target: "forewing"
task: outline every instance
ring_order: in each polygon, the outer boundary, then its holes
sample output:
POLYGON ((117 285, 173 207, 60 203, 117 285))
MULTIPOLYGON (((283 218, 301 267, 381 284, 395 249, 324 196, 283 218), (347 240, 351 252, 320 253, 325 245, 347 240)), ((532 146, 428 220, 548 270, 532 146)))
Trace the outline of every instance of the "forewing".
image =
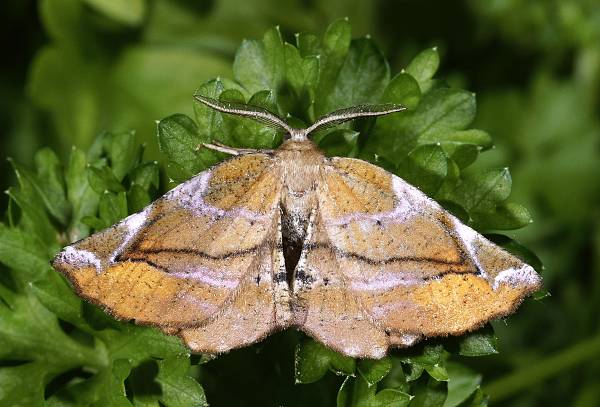
MULTIPOLYGON (((306 248, 319 253, 307 268, 317 267, 322 258, 336 257, 335 263, 325 266, 328 270, 337 267, 339 290, 345 290, 363 312, 363 318, 369 321, 387 336, 388 346, 409 346, 423 336, 436 336, 462 333, 477 328, 492 319, 511 314, 525 297, 541 287, 541 279, 530 266, 498 247, 470 228, 464 225, 417 189, 395 176, 373 165, 356 159, 334 158, 324 170, 319 191, 319 209, 324 232, 322 240, 317 244, 306 248)), ((316 277, 314 289, 320 290, 325 283, 316 277)), ((373 345, 380 346, 379 337, 373 336, 373 345)))
POLYGON ((248 154, 230 159, 178 186, 139 213, 130 216, 114 226, 65 248, 54 260, 54 267, 66 275, 81 296, 99 305, 119 319, 132 319, 139 323, 156 325, 169 333, 179 333, 194 351, 220 352, 250 343, 263 337, 276 327, 273 276, 281 267, 280 250, 276 242, 280 215, 278 205, 281 182, 280 175, 272 158, 264 154, 248 154), (220 329, 214 335, 196 334, 211 326, 220 329))

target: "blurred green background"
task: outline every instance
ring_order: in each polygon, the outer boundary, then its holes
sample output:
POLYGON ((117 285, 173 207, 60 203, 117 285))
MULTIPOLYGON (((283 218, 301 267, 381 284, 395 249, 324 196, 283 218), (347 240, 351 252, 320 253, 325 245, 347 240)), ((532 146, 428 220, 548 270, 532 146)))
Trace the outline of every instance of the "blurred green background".
MULTIPOLYGON (((4 189, 14 182, 6 157, 12 157, 24 164, 32 164, 34 150, 50 145, 64 157, 73 144, 85 149, 99 132, 134 129, 139 139, 146 143, 148 157, 158 156, 154 121, 173 113, 192 113, 191 93, 205 80, 218 76, 231 76, 231 65, 235 50, 243 38, 260 38, 267 28, 277 24, 288 39, 300 31, 321 32, 334 18, 349 16, 354 36, 371 35, 382 48, 396 73, 424 47, 437 46, 443 59, 439 76, 476 93, 478 102, 477 127, 490 132, 497 148, 484 153, 471 170, 509 165, 513 178, 512 200, 529 207, 536 222, 526 228, 509 234, 537 253, 545 265, 545 285, 552 295, 541 301, 529 302, 514 316, 494 324, 500 340, 500 354, 472 360, 474 367, 484 374, 484 389, 492 396, 491 405, 522 406, 600 406, 600 135, 600 2, 594 0, 395 1, 391 0, 205 0, 5 0, 0 3, 0 39, 4 55, 0 70, 0 186, 4 189)), ((4 213, 8 200, 0 197, 0 210, 4 213)))

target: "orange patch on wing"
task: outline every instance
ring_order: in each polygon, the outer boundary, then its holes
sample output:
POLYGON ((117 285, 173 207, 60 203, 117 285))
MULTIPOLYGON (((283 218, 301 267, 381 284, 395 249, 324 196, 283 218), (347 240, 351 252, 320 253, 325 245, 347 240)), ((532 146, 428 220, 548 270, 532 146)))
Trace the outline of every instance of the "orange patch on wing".
POLYGON ((531 293, 531 290, 502 285, 495 291, 486 280, 473 274, 458 275, 450 274, 438 280, 431 280, 420 285, 409 287, 400 287, 378 295, 362 295, 363 302, 368 310, 380 320, 385 327, 395 332, 417 333, 429 336, 459 334, 475 329, 489 320, 511 314, 525 296, 531 293))
POLYGON ((98 274, 94 267, 75 268, 67 264, 59 264, 55 266, 72 281, 79 294, 94 303, 106 309, 118 319, 133 319, 140 323, 162 326, 178 326, 199 323, 217 311, 231 291, 220 287, 207 285, 188 279, 173 277, 143 262, 122 262, 110 267, 98 274))
POLYGON ((363 161, 354 159, 342 158, 332 158, 331 161, 332 165, 341 171, 348 174, 356 179, 371 185, 382 193, 393 194, 392 188, 391 175, 387 171, 363 161))
POLYGON ((331 196, 329 201, 336 204, 324 208, 328 216, 335 218, 355 214, 373 214, 391 211, 396 203, 391 184, 391 176, 387 173, 367 167, 361 161, 348 159, 332 159, 332 166, 335 171, 327 171, 325 179, 327 194, 331 196))
POLYGON ((265 213, 271 210, 274 201, 278 194, 280 181, 278 175, 269 169, 274 161, 266 155, 257 154, 236 157, 216 167, 212 172, 208 188, 204 197, 206 203, 221 209, 228 210, 235 208, 243 208, 258 213, 265 213))

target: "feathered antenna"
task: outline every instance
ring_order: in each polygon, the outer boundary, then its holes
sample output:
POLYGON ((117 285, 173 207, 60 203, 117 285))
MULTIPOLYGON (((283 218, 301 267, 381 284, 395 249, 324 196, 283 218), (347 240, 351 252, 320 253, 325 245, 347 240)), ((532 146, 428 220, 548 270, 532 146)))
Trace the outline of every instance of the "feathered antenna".
POLYGON ((194 98, 198 101, 215 110, 222 112, 244 117, 249 117, 274 129, 280 131, 290 134, 294 129, 274 114, 266 109, 244 103, 228 102, 221 101, 195 93, 194 98))
POLYGON ((386 115, 392 113, 403 111, 406 107, 396 104, 366 104, 354 106, 337 110, 321 117, 313 124, 305 129, 299 129, 291 127, 275 114, 265 109, 258 107, 242 103, 228 102, 224 102, 208 97, 202 95, 196 94, 195 99, 211 108, 221 112, 251 118, 264 124, 276 130, 285 132, 292 140, 302 141, 307 139, 309 134, 315 131, 342 123, 356 118, 386 115))
POLYGON ((307 135, 315 131, 328 127, 337 125, 356 118, 376 116, 385 115, 406 110, 406 107, 398 104, 390 104, 363 104, 337 110, 327 114, 318 119, 314 124, 310 126, 305 130, 307 135))

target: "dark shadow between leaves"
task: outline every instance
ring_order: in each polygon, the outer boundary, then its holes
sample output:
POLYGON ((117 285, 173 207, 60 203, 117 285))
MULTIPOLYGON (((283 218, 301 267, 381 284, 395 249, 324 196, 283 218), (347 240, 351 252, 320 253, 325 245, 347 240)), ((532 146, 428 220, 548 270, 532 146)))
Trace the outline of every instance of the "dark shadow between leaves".
MULTIPOLYGON (((46 400, 62 389, 66 388, 68 384, 77 381, 82 381, 87 379, 93 376, 93 374, 84 370, 81 366, 64 372, 54 377, 46 386, 44 392, 44 397, 46 400)), ((65 402, 70 400, 64 399, 65 402)), ((66 391, 65 393, 67 396, 68 394, 66 391)))
POLYGON ((28 363, 33 362, 33 360, 19 359, 0 359, 0 368, 7 367, 17 367, 28 363))
POLYGON ((127 397, 129 400, 133 402, 134 398, 139 400, 154 399, 162 394, 160 383, 156 380, 159 372, 157 361, 149 359, 143 362, 133 369, 125 381, 125 386, 127 397))
MULTIPOLYGON (((10 270, 4 266, 5 265, 0 264, 0 283, 5 287, 14 293, 18 293, 18 288, 17 283, 12 275, 10 270)), ((8 303, 0 296, 0 301, 8 307, 10 307, 8 303)))
POLYGON ((74 325, 62 319, 58 319, 59 325, 62 331, 72 339, 81 344, 90 348, 94 346, 94 337, 90 334, 78 328, 74 325))
POLYGON ((323 379, 311 384, 294 384, 294 360, 296 347, 305 335, 293 329, 272 335, 260 343, 250 347, 236 350, 201 365, 200 381, 204 388, 207 397, 212 407, 229 406, 259 406, 282 405, 289 407, 302 406, 326 406, 335 405, 336 395, 344 377, 328 373, 323 379), (231 386, 235 382, 236 391, 231 391, 231 386))

